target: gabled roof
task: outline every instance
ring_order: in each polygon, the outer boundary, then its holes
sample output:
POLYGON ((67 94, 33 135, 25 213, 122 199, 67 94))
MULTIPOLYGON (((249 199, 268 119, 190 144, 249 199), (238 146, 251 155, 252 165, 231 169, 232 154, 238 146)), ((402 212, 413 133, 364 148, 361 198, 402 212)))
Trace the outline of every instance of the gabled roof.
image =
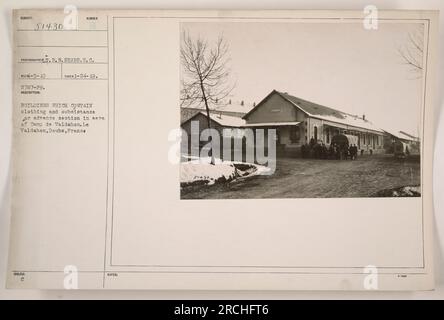
POLYGON ((403 131, 399 131, 399 135, 402 137, 406 137, 404 139, 413 141, 417 141, 421 140, 417 137, 403 131))
MULTIPOLYGON (((243 114, 247 114, 250 110, 254 108, 254 103, 250 103, 241 101, 233 101, 229 100, 227 101, 222 101, 217 105, 212 105, 210 109, 211 112, 234 113, 243 114)), ((182 107, 182 109, 187 109, 205 111, 205 106, 203 105, 190 105, 192 106, 182 107)))
POLYGON ((280 92, 276 90, 274 90, 265 98, 254 108, 248 113, 244 117, 244 119, 256 109, 273 94, 277 94, 290 103, 311 117, 341 124, 365 129, 374 131, 382 133, 383 131, 378 127, 369 121, 355 115, 350 114, 328 107, 290 95, 287 93, 280 92))
POLYGON ((245 127, 267 127, 272 126, 270 127, 285 126, 295 126, 300 124, 302 122, 298 121, 291 121, 289 122, 271 122, 265 123, 267 122, 257 123, 245 124, 245 127))
POLYGON ((339 119, 345 119, 345 113, 334 109, 305 100, 282 92, 275 91, 286 100, 290 102, 298 107, 308 114, 308 115, 331 116, 335 117, 339 119))
MULTIPOLYGON (((243 119, 239 117, 226 115, 224 114, 219 114, 216 112, 211 112, 210 110, 210 119, 215 122, 224 127, 239 128, 245 126, 246 121, 243 119)), ((185 121, 181 121, 181 124, 190 120, 199 114, 200 114, 206 117, 206 113, 202 111, 197 111, 194 115, 190 117, 186 120, 185 121)))
POLYGON ((182 124, 190 119, 200 112, 199 110, 191 109, 183 107, 181 107, 180 112, 180 123, 182 124))
MULTIPOLYGON (((242 127, 244 126, 246 122, 243 118, 239 117, 226 115, 222 114, 218 114, 217 112, 211 113, 210 111, 210 119, 221 125, 227 127, 242 127)), ((203 112, 200 112, 204 115, 207 115, 203 112)))
POLYGON ((385 130, 383 130, 387 133, 401 140, 416 142, 420 141, 419 140, 419 138, 413 136, 402 131, 396 132, 396 133, 385 130))
POLYGON ((219 111, 226 112, 237 113, 241 114, 241 113, 245 114, 249 112, 253 107, 254 109, 254 105, 255 104, 246 102, 238 101, 229 101, 231 102, 226 102, 222 105, 215 108, 214 109, 215 112, 219 111))

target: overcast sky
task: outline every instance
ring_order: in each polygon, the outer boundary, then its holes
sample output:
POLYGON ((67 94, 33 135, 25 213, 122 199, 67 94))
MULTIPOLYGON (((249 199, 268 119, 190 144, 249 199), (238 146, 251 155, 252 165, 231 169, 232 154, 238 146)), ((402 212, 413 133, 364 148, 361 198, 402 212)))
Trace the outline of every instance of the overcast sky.
POLYGON ((422 96, 422 77, 414 73, 410 67, 406 65, 398 52, 398 48, 408 45, 408 33, 424 32, 421 24, 391 23, 380 23, 378 30, 364 30, 362 23, 281 23, 231 22, 203 22, 201 23, 183 23, 182 27, 189 31, 192 37, 200 35, 211 43, 222 33, 229 46, 230 64, 233 79, 236 83, 232 99, 250 102, 258 102, 274 89, 287 92, 298 97, 360 116, 365 113, 367 119, 388 130, 403 130, 417 135, 419 131, 422 96))

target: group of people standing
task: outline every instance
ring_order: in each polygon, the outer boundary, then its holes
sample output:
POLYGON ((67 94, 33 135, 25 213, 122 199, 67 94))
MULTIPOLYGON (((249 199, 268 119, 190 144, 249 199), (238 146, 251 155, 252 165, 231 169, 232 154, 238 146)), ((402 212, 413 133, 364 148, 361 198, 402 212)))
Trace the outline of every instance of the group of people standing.
POLYGON ((356 144, 352 144, 347 148, 349 149, 348 152, 348 156, 349 156, 351 160, 355 160, 357 158, 358 152, 358 146, 356 144))
POLYGON ((329 147, 328 147, 321 141, 316 142, 314 139, 310 139, 310 143, 305 143, 301 148, 301 152, 302 158, 328 159, 347 160, 347 159, 354 160, 358 157, 358 146, 355 144, 345 144, 331 143, 329 147))

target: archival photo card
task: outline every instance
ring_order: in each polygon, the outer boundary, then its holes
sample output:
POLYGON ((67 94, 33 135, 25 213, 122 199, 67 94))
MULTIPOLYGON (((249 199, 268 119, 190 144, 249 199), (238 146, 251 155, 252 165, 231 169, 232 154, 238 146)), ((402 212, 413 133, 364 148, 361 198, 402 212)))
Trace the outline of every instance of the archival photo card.
POLYGON ((433 289, 433 215, 432 182, 434 127, 434 83, 438 14, 430 11, 245 11, 79 10, 14 10, 14 80, 12 214, 7 286, 11 288, 80 289, 301 290, 424 290, 433 289))

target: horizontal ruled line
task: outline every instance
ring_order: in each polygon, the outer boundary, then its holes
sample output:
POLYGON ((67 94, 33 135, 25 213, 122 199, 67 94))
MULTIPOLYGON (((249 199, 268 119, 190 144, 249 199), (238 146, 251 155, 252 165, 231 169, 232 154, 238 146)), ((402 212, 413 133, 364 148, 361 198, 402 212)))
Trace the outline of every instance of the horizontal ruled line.
MULTIPOLYGON (((362 272, 314 272, 292 271, 167 271, 141 270, 137 271, 125 270, 109 270, 106 272, 111 272, 129 274, 133 273, 136 274, 141 273, 141 274, 145 273, 149 274, 153 273, 172 274, 235 274, 301 274, 305 275, 309 274, 320 275, 326 274, 337 275, 346 275, 351 274, 362 275, 362 272)), ((10 273, 64 273, 64 270, 14 270, 10 273)), ((426 275, 426 272, 402 272, 402 274, 413 275, 426 275)), ((397 275, 401 272, 378 272, 378 274, 391 275, 397 275)), ((105 271, 77 271, 80 273, 102 273, 105 271)))
POLYGON ((98 62, 90 63, 72 62, 51 62, 33 61, 19 61, 16 63, 25 64, 30 64, 34 63, 45 64, 55 64, 53 65, 61 64, 65 64, 82 65, 107 65, 110 63, 106 62, 98 62))
POLYGON ((22 32, 59 32, 85 32, 83 31, 90 32, 106 32, 109 30, 101 30, 103 29, 95 30, 90 29, 88 30, 77 30, 79 29, 73 30, 44 30, 26 29, 17 29, 17 31, 22 32))
POLYGON ((16 80, 84 80, 88 81, 101 80, 108 80, 108 78, 104 78, 90 79, 79 79, 61 78, 41 78, 35 79, 37 78, 19 78, 16 80))
POLYGON ((99 46, 79 46, 61 45, 17 45, 17 47, 52 47, 69 48, 108 48, 108 46, 107 45, 99 46))

